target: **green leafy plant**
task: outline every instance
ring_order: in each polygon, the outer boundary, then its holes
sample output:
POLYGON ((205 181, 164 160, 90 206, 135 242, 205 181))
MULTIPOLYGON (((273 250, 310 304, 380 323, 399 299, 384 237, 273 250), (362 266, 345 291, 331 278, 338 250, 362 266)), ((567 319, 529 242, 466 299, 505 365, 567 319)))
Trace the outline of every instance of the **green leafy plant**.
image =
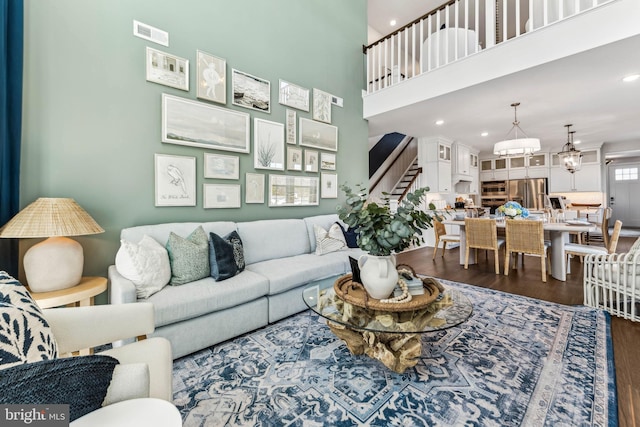
MULTIPOLYGON (((357 192, 353 191, 346 183, 340 186, 346 196, 346 201, 344 205, 337 208, 340 219, 351 228, 356 229, 358 246, 365 251, 374 256, 384 256, 400 252, 413 244, 418 245, 424 242, 422 235, 423 229, 431 228, 433 219, 438 217, 435 212, 429 213, 419 208, 429 188, 423 187, 407 194, 399 204, 396 213, 391 211, 389 195, 384 192, 383 205, 367 201, 367 191, 361 184, 356 186, 357 192)), ((435 206, 431 204, 428 209, 434 210, 435 206)))

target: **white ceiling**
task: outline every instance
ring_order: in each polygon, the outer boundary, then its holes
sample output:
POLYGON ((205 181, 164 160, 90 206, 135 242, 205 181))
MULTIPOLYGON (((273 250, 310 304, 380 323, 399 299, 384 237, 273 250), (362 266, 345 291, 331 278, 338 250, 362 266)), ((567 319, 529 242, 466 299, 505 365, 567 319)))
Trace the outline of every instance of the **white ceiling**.
MULTIPOLYGON (((465 89, 369 119, 369 135, 374 136, 396 131, 412 136, 439 135, 470 145, 484 153, 491 152, 494 143, 504 138, 511 128, 514 115, 510 103, 519 102, 518 117, 522 130, 530 137, 540 138, 544 150, 560 151, 567 138, 565 124, 574 124, 575 140, 580 140, 586 146, 602 143, 637 142, 638 152, 626 150, 624 156, 640 155, 640 80, 624 84, 621 79, 626 75, 640 72, 640 35, 625 40, 465 89), (444 126, 435 126, 435 119, 445 120, 444 126), (480 137, 481 132, 489 132, 488 137, 480 137)), ((395 30, 388 23, 392 18, 397 20, 396 29, 442 4, 442 0, 368 0, 368 24, 375 32, 385 35, 395 30)))

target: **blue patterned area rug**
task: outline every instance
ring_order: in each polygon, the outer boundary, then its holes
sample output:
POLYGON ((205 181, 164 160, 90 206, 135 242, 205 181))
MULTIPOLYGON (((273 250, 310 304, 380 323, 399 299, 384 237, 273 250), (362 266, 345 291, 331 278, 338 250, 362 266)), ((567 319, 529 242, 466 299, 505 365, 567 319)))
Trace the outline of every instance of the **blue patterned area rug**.
POLYGON ((474 302, 474 312, 468 321, 451 329, 422 335, 423 348, 420 362, 401 375, 390 371, 379 362, 364 356, 353 356, 342 342, 332 334, 322 318, 309 310, 248 334, 174 361, 174 402, 181 411, 185 426, 537 426, 617 426, 617 406, 609 318, 604 312, 584 307, 569 307, 443 280, 444 285, 461 289, 474 302))

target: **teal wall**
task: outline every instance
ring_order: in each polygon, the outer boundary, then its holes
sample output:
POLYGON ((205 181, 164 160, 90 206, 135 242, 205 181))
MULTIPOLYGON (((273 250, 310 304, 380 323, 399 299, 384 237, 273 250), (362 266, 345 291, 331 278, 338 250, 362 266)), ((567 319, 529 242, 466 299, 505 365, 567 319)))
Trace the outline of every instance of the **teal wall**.
MULTIPOLYGON (((25 206, 39 197, 71 197, 87 210, 105 230, 104 234, 77 238, 85 247, 85 275, 106 275, 107 266, 112 264, 119 245, 119 231, 125 227, 166 222, 231 220, 244 221, 271 218, 295 218, 333 212, 342 199, 322 199, 317 207, 270 208, 266 205, 245 205, 243 187, 241 209, 202 209, 202 183, 244 184, 244 172, 253 172, 253 154, 240 154, 241 179, 237 181, 204 179, 202 175, 204 151, 232 155, 236 153, 161 143, 161 94, 166 93, 195 100, 196 49, 205 51, 227 60, 227 108, 250 113, 252 134, 254 117, 285 123, 285 107, 277 103, 278 80, 283 79, 310 89, 317 88, 344 98, 344 108, 332 106, 332 124, 339 128, 339 149, 337 155, 338 182, 358 183, 367 181, 367 126, 362 117, 361 91, 364 84, 362 45, 366 43, 366 0, 184 0, 180 1, 128 0, 57 0, 25 2, 24 118, 21 175, 21 204, 25 206), (154 207, 154 153, 195 156, 197 167, 197 207, 154 207), (190 60, 190 92, 145 81, 145 49, 146 45, 190 60), (231 106, 230 78, 232 67, 271 81, 271 114, 231 106), (132 36, 134 19, 169 32, 171 45, 166 47, 132 36)), ((312 114, 296 110, 299 117, 310 118, 312 114)), ((21 246, 22 251, 35 242, 25 241, 21 246)), ((264 174, 282 172, 257 170, 264 174)), ((306 173, 285 172, 294 176, 306 173)))

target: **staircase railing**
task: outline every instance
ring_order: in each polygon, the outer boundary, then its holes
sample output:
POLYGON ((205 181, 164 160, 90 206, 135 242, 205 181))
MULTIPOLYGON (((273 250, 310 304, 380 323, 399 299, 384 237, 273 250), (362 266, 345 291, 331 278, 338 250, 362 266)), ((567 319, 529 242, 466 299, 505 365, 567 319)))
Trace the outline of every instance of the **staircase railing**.
POLYGON ((369 183, 369 194, 370 198, 381 199, 384 192, 390 193, 398 184, 405 174, 411 167, 417 158, 418 150, 417 139, 411 137, 409 141, 397 155, 393 162, 389 164, 382 175, 374 181, 369 183))
POLYGON ((413 176, 401 195, 399 196, 398 201, 401 201, 406 195, 407 194, 414 191, 419 188, 418 183, 418 177, 419 179, 421 172, 422 174, 422 167, 418 167, 418 173, 413 176))

